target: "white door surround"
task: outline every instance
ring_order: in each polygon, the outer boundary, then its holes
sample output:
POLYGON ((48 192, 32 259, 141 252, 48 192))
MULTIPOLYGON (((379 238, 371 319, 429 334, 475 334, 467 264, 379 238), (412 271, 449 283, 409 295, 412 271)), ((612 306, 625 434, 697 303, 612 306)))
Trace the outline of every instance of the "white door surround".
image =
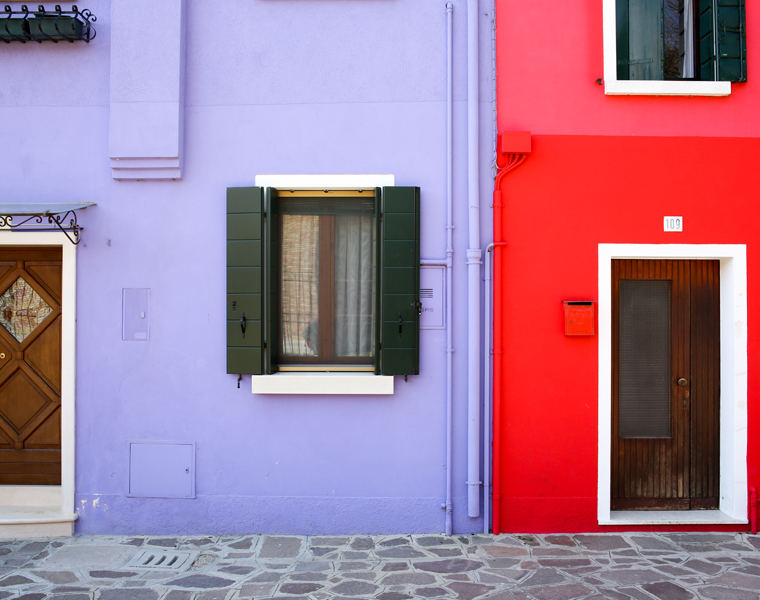
POLYGON ((62 308, 61 407, 61 486, 32 486, 0 485, 0 538, 72 536, 77 515, 74 510, 75 460, 75 393, 76 265, 76 248, 62 232, 31 232, 0 230, 0 246, 59 246, 62 250, 62 308))
POLYGON ((631 244, 598 244, 598 330, 598 404, 598 525, 737 524, 747 523, 747 307, 746 245, 631 244), (612 259, 716 259, 720 261, 720 358, 721 362, 720 431, 720 489, 719 510, 695 511, 610 511, 612 410, 612 259))

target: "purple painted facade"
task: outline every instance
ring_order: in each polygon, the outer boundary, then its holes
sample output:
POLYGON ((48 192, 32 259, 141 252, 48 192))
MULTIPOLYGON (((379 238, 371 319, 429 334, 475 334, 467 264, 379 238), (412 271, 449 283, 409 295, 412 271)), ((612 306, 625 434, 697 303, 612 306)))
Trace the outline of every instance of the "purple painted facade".
MULTIPOLYGON (((421 331, 420 376, 396 378, 393 396, 273 396, 252 394, 249 375, 237 388, 237 376, 225 374, 225 188, 253 185, 256 174, 394 174, 396 185, 421 187, 422 259, 446 257, 446 7, 440 0, 186 0, 183 45, 180 26, 147 1, 128 4, 123 0, 91 0, 85 4, 97 17, 97 38, 89 44, 1 44, 0 161, 5 203, 96 201, 78 217, 85 230, 77 252, 76 403, 76 532, 84 534, 181 534, 266 532, 312 534, 428 532, 443 531, 446 471, 445 330, 421 331), (130 441, 195 443, 195 498, 128 497, 130 441), (123 341, 122 302, 124 288, 150 289, 150 332, 148 341, 123 341), (129 164, 140 152, 140 144, 153 148, 134 166, 147 169, 134 180, 119 180, 115 156, 129 164), (142 140, 144 130, 128 126, 136 118, 156 121, 142 140), (181 179, 151 179, 162 167, 178 176, 181 164, 181 179), (172 139, 178 142, 179 157, 172 156, 172 139)), ((454 532, 481 531, 483 519, 467 517, 467 229, 466 0, 454 0, 454 313, 453 432, 454 532)), ((490 241, 492 172, 492 17, 490 1, 480 1, 480 135, 481 249, 490 241)))

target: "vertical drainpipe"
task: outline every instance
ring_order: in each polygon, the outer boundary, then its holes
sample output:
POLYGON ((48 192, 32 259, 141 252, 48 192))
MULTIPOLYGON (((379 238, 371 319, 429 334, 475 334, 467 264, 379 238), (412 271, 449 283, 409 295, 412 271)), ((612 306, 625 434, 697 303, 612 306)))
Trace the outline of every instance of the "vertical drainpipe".
POLYGON ((447 81, 446 116, 447 122, 446 175, 447 203, 446 292, 446 329, 447 333, 446 346, 446 494, 445 515, 445 534, 450 537, 453 532, 452 475, 453 383, 453 231, 453 106, 452 101, 453 91, 453 4, 449 1, 446 5, 447 29, 447 81))
POLYGON ((480 394, 480 335, 481 319, 480 302, 481 256, 479 218, 479 139, 478 130, 479 122, 478 23, 479 0, 468 0, 468 33, 467 37, 468 77, 468 194, 469 220, 469 246, 467 252, 468 280, 468 382, 467 397, 468 440, 467 461, 468 517, 480 516, 480 394))

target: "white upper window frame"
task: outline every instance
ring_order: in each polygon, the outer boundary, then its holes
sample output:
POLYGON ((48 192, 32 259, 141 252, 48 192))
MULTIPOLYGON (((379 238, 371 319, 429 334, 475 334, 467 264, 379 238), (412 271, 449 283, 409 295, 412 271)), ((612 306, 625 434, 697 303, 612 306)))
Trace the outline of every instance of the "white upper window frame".
POLYGON ((680 96, 728 96, 731 92, 731 82, 725 81, 671 81, 617 80, 616 0, 603 0, 603 38, 605 95, 657 95, 680 96))

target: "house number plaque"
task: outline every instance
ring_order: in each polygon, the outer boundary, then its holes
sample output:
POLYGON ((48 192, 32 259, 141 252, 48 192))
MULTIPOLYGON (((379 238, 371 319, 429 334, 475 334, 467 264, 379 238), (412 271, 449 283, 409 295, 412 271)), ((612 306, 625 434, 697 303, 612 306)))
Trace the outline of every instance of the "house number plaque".
POLYGON ((683 232, 683 216, 664 216, 664 232, 683 232))

